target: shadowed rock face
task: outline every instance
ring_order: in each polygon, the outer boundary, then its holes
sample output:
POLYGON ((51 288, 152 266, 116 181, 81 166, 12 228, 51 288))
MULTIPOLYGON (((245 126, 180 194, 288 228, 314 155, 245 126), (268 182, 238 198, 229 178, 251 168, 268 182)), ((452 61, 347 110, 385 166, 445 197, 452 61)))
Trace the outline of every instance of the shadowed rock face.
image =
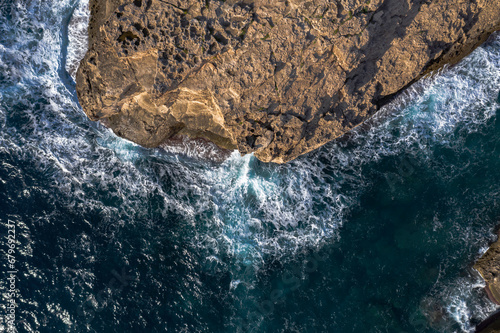
POLYGON ((289 0, 285 1, 235 0, 220 1, 210 0, 91 0, 91 17, 89 29, 89 50, 80 65, 77 75, 77 90, 80 103, 91 120, 101 120, 118 135, 148 147, 155 147, 167 139, 180 135, 205 138, 224 148, 237 149, 243 154, 254 152, 261 161, 284 163, 312 150, 342 135, 368 118, 395 94, 424 75, 448 63, 455 63, 483 42, 494 31, 500 29, 500 3, 496 0, 457 1, 453 0, 289 0))
POLYGON ((477 326, 475 332, 476 333, 500 333, 500 311, 497 311, 491 315, 477 326))

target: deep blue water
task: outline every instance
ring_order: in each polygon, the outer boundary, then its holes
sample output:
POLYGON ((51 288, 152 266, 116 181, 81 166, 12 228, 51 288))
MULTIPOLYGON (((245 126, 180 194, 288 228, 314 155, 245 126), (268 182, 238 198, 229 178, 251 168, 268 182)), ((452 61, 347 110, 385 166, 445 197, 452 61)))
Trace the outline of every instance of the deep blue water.
POLYGON ((286 165, 263 164, 251 156, 240 157, 236 152, 224 163, 214 163, 195 157, 199 152, 188 149, 145 149, 119 138, 98 123, 89 122, 76 100, 74 83, 66 69, 84 47, 71 16, 85 18, 85 5, 77 1, 0 0, 0 210, 1 302, 2 320, 8 300, 7 281, 8 223, 16 227, 16 328, 21 332, 471 332, 475 324, 496 308, 485 296, 482 282, 471 266, 494 238, 493 230, 500 218, 500 36, 493 38, 458 65, 416 84, 385 109, 368 125, 286 165))

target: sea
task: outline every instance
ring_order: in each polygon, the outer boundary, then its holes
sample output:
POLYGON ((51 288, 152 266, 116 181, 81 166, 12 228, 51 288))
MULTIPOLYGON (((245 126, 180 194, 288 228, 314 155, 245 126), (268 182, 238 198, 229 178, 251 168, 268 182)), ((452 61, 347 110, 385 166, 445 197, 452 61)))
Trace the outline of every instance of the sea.
POLYGON ((262 163, 252 155, 241 156, 237 151, 220 160, 221 152, 209 143, 180 142, 177 146, 147 149, 118 137, 100 123, 89 121, 78 102, 73 74, 87 48, 88 0, 0 0, 0 332, 237 332, 428 333, 474 332, 475 325, 499 308, 486 297, 484 282, 472 266, 495 239, 500 217, 500 34, 495 35, 455 66, 449 66, 413 84, 364 125, 310 153, 284 165, 262 163))

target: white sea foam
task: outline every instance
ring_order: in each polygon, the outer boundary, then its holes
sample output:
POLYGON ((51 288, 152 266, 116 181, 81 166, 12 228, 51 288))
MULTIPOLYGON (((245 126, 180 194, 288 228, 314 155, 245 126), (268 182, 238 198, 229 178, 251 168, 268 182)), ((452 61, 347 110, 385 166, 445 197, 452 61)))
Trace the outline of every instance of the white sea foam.
POLYGON ((178 136, 173 139, 169 139, 159 147, 166 152, 172 154, 178 154, 184 156, 201 160, 220 162, 224 161, 231 153, 230 151, 220 148, 213 143, 202 139, 191 139, 186 136, 178 136))
POLYGON ((80 60, 83 59, 88 47, 88 26, 90 14, 88 0, 80 0, 73 13, 68 26, 68 42, 66 64, 66 70, 75 81, 75 79, 80 60))
POLYGON ((443 309, 447 314, 451 318, 458 324, 459 328, 458 330, 451 328, 449 323, 436 324, 433 328, 439 331, 444 331, 462 333, 471 333, 475 331, 475 327, 470 324, 470 320, 472 312, 477 317, 482 318, 486 318, 490 313, 494 312, 497 306, 486 298, 482 290, 485 286, 484 281, 477 275, 469 275, 469 276, 457 278, 453 282, 440 287, 431 298, 442 304, 443 309))

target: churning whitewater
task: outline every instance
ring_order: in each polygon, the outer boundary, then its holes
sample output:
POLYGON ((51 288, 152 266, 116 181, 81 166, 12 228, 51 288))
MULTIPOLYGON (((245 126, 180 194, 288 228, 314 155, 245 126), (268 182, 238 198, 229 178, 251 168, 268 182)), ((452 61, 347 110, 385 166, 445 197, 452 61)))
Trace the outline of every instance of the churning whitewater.
POLYGON ((221 152, 209 143, 182 142, 174 147, 146 149, 119 138, 103 126, 88 120, 77 102, 73 74, 87 47, 88 1, 0 1, 0 220, 16 222, 18 275, 18 332, 244 332, 472 332, 476 323, 497 307, 485 298, 481 281, 471 265, 486 249, 500 214, 500 130, 500 38, 499 34, 457 65, 416 83, 364 125, 352 133, 286 165, 265 164, 250 155, 241 157, 236 151, 222 162, 213 162, 221 152), (122 284, 108 284, 117 274, 122 284))

